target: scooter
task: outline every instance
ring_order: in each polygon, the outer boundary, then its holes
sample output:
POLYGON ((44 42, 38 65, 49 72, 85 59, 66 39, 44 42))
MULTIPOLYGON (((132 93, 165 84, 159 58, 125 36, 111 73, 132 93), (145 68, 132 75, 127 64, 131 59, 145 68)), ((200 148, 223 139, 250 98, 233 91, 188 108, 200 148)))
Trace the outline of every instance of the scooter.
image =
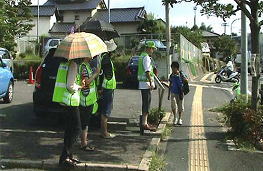
POLYGON ((215 78, 215 82, 217 83, 221 83, 221 81, 226 82, 235 82, 233 83, 239 82, 240 78, 240 76, 238 72, 232 72, 229 76, 228 78, 227 73, 227 67, 223 67, 217 74, 217 76, 215 78))

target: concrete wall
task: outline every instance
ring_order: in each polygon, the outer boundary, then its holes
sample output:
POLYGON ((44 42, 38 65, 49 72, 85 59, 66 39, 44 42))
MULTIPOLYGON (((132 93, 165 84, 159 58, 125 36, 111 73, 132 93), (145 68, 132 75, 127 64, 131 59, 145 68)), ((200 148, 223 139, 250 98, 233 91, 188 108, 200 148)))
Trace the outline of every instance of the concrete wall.
POLYGON ((111 23, 115 28, 118 32, 120 34, 127 34, 138 33, 137 29, 139 25, 139 23, 134 22, 132 23, 111 23))
MULTIPOLYGON (((55 16, 47 17, 40 17, 39 20, 39 36, 44 35, 48 35, 48 33, 49 29, 54 25, 52 24, 56 21, 55 16)), ((26 35, 32 37, 30 36, 36 37, 37 35, 37 17, 34 17, 32 23, 32 24, 36 25, 32 28, 32 30, 26 35)))
POLYGON ((80 25, 88 18, 86 17, 91 17, 91 11, 65 11, 62 13, 63 17, 63 22, 72 22, 70 23, 74 22, 78 25, 80 25), (79 16, 79 20, 75 20, 75 16, 77 15, 79 16))

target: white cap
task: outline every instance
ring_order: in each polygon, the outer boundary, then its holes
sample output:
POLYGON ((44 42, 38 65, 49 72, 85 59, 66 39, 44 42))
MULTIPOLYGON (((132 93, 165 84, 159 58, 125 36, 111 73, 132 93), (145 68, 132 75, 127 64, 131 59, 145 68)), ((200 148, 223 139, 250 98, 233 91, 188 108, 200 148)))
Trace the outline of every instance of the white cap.
POLYGON ((112 39, 108 41, 103 42, 107 45, 107 49, 109 53, 110 52, 114 51, 117 47, 117 46, 113 39, 112 39))

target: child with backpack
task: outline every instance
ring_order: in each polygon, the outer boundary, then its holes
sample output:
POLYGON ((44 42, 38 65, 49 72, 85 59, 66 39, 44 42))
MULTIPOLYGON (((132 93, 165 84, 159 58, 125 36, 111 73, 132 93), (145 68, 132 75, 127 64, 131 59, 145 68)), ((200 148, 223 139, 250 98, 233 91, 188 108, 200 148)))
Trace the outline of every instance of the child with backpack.
POLYGON ((183 73, 183 72, 179 70, 179 63, 174 61, 171 65, 172 73, 169 78, 169 85, 168 100, 170 100, 170 95, 171 97, 171 106, 172 112, 174 116, 173 124, 176 125, 176 124, 181 125, 182 125, 182 114, 184 110, 184 95, 188 93, 189 91, 188 82, 187 78, 183 73), (178 120, 176 116, 178 112, 178 120), (185 85, 186 87, 183 86, 185 85), (188 87, 188 91, 187 89, 188 87), (176 110, 177 108, 177 112, 176 110))

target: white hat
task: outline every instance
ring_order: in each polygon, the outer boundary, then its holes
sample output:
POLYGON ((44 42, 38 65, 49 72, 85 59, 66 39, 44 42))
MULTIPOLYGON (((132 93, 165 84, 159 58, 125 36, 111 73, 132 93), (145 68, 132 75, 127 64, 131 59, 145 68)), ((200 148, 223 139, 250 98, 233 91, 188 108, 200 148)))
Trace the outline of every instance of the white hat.
POLYGON ((107 45, 107 49, 109 53, 110 52, 114 51, 117 47, 117 46, 113 39, 112 39, 108 41, 103 42, 107 45))

